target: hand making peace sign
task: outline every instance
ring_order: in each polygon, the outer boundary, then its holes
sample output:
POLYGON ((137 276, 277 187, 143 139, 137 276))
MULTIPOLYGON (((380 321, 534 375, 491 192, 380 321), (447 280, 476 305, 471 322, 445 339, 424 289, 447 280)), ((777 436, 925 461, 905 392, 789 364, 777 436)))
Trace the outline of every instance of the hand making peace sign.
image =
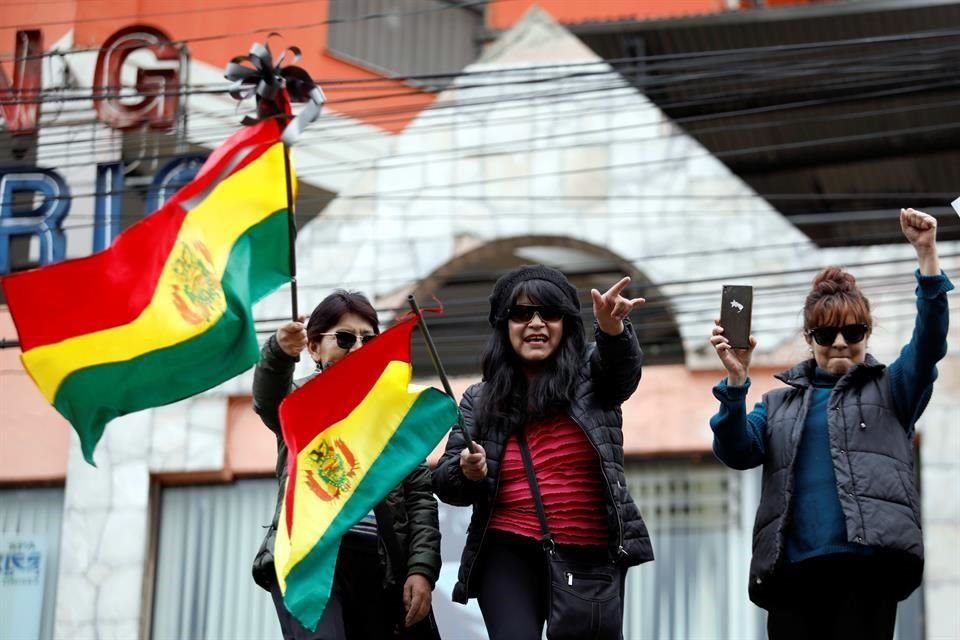
POLYGON ((623 321, 634 308, 644 303, 645 298, 636 298, 630 299, 623 297, 621 293, 631 281, 631 277, 624 277, 610 288, 607 292, 602 294, 596 289, 590 290, 593 302, 593 312, 601 331, 612 336, 619 335, 623 330, 623 321))

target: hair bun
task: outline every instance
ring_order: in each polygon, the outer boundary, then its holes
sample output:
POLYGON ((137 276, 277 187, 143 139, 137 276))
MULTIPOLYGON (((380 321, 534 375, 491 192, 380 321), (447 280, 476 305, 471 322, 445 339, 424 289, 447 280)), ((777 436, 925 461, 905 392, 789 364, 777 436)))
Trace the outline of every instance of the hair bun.
POLYGON ((831 295, 841 293, 852 293, 858 291, 855 277, 838 266, 828 266, 817 274, 813 281, 812 290, 821 295, 831 295))
POLYGON ((838 266, 828 266, 818 273, 813 281, 810 293, 807 296, 804 307, 804 329, 808 330, 817 326, 837 325, 849 322, 862 322, 869 326, 873 324, 869 301, 857 284, 855 277, 838 266))

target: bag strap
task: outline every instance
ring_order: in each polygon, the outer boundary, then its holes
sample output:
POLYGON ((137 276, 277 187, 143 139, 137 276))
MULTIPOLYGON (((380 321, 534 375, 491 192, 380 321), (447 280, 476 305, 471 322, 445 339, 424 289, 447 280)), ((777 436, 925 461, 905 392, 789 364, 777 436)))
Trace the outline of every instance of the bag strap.
POLYGON ((550 532, 545 510, 543 503, 530 452, 523 429, 517 430, 517 438, 526 473, 543 535, 542 542, 545 549, 552 553, 555 548, 555 544, 552 533, 550 532))

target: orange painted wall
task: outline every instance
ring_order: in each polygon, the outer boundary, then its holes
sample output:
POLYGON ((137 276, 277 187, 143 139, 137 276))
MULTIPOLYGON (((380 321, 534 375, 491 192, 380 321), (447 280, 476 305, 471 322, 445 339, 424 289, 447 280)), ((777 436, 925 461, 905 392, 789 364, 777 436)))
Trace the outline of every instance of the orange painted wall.
MULTIPOLYGON (((825 0, 762 0, 762 6, 758 8, 769 7, 785 6, 798 5, 802 5, 818 3, 822 4, 825 0)), ((741 8, 754 8, 755 4, 750 0, 741 0, 741 8)))
POLYGON ((227 418, 226 453, 226 465, 230 473, 240 475, 260 475, 274 472, 277 452, 277 441, 275 436, 262 422, 253 410, 251 396, 238 396, 229 399, 227 418))
POLYGON ((69 31, 75 15, 77 0, 64 0, 42 5, 42 9, 32 3, 21 0, 0 0, 0 64, 9 81, 13 83, 13 57, 17 49, 16 34, 18 30, 40 28, 43 32, 43 45, 46 50, 69 31))
POLYGON ((401 82, 386 80, 376 73, 338 59, 326 51, 328 0, 231 3, 221 1, 200 4, 192 0, 111 0, 107 10, 100 0, 79 0, 76 40, 79 46, 97 46, 118 29, 135 24, 143 24, 161 29, 174 40, 186 40, 191 58, 222 68, 231 58, 248 53, 252 42, 263 42, 272 30, 282 35, 269 41, 276 56, 286 46, 294 45, 301 49, 303 57, 299 64, 321 83, 346 79, 382 80, 372 88, 339 88, 335 85, 324 86, 329 108, 395 133, 402 131, 419 112, 433 101, 433 97, 401 82))
MULTIPOLYGON (((0 349, 0 483, 26 483, 56 481, 63 481, 66 475, 71 427, 44 399, 20 364, 20 349, 0 349)), ((15 339, 16 335, 12 320, 5 306, 0 306, 0 338, 15 339)))
POLYGON ((638 0, 513 0, 509 2, 492 3, 488 5, 487 26, 492 29, 506 29, 514 24, 534 5, 539 6, 560 22, 569 24, 587 22, 626 19, 642 20, 719 12, 726 8, 725 0, 638 0))
MULTIPOLYGON (((295 44, 304 52, 300 64, 324 86, 329 108, 394 133, 401 132, 422 109, 432 103, 433 96, 401 82, 385 79, 377 73, 338 59, 326 50, 328 0, 279 0, 275 3, 245 1, 232 3, 222 0, 199 2, 192 0, 67 0, 63 2, 47 2, 38 6, 23 0, 0 0, 0 49, 9 59, 14 50, 14 35, 17 28, 42 28, 46 47, 73 28, 76 48, 97 47, 119 29, 133 25, 145 25, 161 29, 173 40, 186 40, 191 58, 222 68, 232 57, 246 54, 254 41, 263 42, 270 31, 277 31, 283 37, 271 40, 271 47, 277 55, 283 47, 295 44), (358 80, 380 80, 373 85, 347 88, 324 83, 343 79, 358 80)), ((5 62, 4 69, 12 81, 11 68, 5 62)), ((90 78, 82 78, 80 83, 89 87, 90 78)))

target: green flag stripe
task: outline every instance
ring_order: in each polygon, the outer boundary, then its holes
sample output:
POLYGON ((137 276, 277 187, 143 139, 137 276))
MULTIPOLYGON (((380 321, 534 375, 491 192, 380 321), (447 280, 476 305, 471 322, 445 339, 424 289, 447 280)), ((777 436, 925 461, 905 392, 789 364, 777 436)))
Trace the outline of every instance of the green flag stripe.
POLYGON ((221 281, 228 307, 221 318, 205 332, 179 344, 149 352, 130 360, 94 366, 74 372, 63 381, 54 399, 54 406, 74 427, 80 438, 84 458, 93 465, 93 453, 107 423, 114 418, 140 410, 175 402, 211 388, 246 370, 257 361, 259 350, 251 309, 253 303, 289 280, 289 251, 288 218, 285 209, 270 216, 251 228, 234 243, 221 281))
POLYGON ((350 496, 340 512, 312 549, 287 575, 284 601, 289 611, 308 629, 315 629, 329 597, 341 537, 350 527, 364 516, 411 472, 430 452, 457 421, 457 408, 454 400, 434 388, 429 388, 421 393, 363 479, 350 496))

